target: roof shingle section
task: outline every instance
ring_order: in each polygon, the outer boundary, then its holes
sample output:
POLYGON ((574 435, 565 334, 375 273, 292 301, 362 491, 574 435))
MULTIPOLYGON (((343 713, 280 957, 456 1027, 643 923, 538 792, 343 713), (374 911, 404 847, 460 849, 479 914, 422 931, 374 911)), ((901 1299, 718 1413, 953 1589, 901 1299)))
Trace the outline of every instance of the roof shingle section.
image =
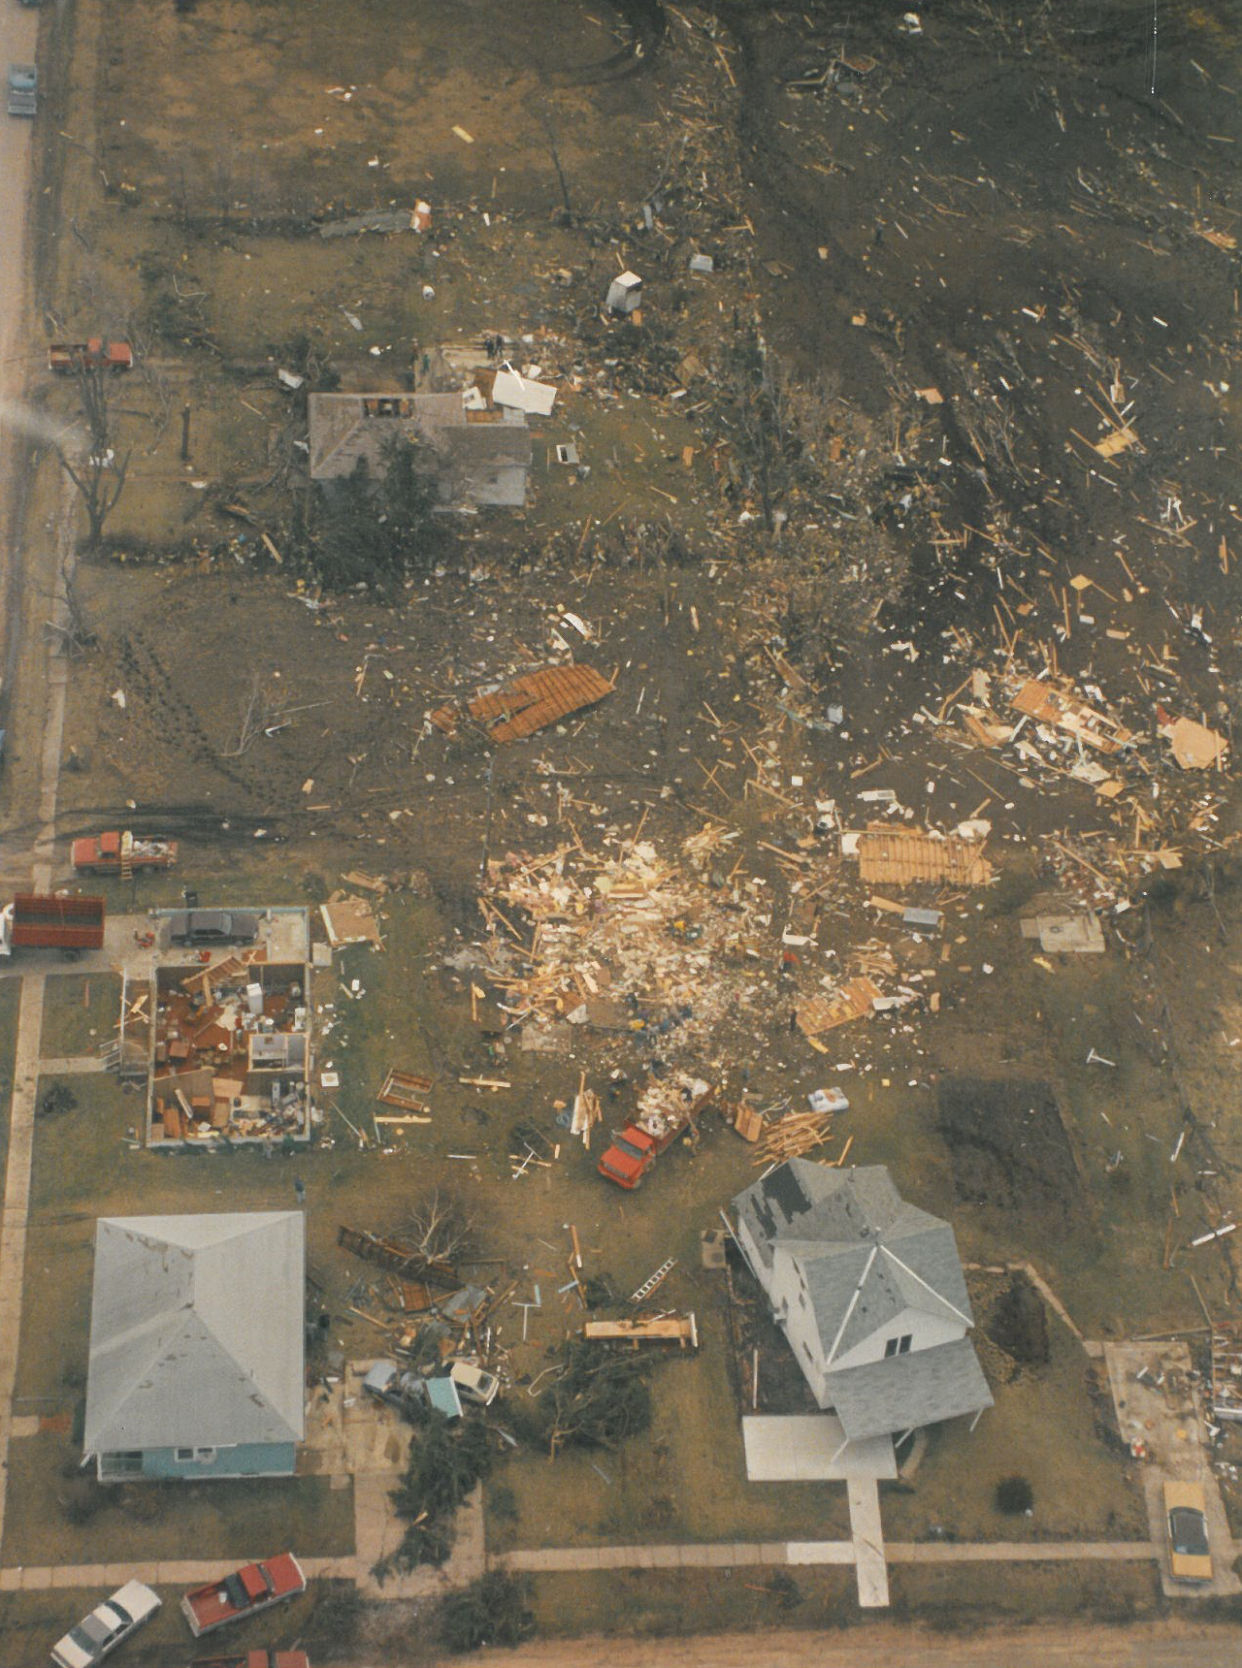
POLYGON ((975 1412, 992 1405, 994 1401, 970 1341, 962 1339, 834 1373, 830 1379, 835 1411, 850 1441, 896 1432, 910 1425, 924 1425, 975 1412))
POLYGON ((84 1447, 90 1453, 177 1447, 300 1442, 303 1428, 304 1221, 298 1211, 101 1219, 97 1224, 84 1447))

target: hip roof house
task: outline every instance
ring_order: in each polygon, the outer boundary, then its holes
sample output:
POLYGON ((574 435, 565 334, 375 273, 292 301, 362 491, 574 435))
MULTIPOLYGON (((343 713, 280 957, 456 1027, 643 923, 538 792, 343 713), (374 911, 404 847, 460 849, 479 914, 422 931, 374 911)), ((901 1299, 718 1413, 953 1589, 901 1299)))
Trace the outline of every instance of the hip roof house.
POLYGON ((973 1317, 952 1229, 946 1222, 902 1200, 883 1165, 838 1170, 795 1157, 776 1168, 734 1198, 737 1243, 768 1298, 820 1408, 836 1412, 847 1441, 901 1433, 963 1414, 977 1414, 994 1401, 967 1335, 973 1317))
POLYGON ((292 1475, 304 1427, 304 1220, 300 1211, 100 1219, 97 1224, 84 1445, 101 1481, 292 1475))

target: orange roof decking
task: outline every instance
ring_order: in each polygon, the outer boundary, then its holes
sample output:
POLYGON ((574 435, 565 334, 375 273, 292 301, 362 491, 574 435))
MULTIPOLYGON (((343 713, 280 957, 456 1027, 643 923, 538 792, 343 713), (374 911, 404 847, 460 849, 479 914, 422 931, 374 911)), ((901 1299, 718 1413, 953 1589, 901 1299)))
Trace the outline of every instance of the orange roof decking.
MULTIPOLYGON (((573 713, 593 705, 613 691, 613 683, 587 665, 545 668, 516 678, 499 690, 478 696, 463 705, 467 716, 486 729, 491 740, 500 744, 523 739, 573 713)), ((446 733, 453 734, 463 707, 452 702, 431 713, 431 722, 446 733)))

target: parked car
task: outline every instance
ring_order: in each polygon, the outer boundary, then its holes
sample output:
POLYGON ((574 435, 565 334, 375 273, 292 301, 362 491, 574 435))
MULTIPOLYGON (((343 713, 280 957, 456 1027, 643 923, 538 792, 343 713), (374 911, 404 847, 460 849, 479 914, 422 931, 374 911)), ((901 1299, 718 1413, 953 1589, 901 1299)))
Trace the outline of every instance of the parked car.
POLYGON ((453 1362, 450 1373, 450 1377, 462 1398, 478 1405, 490 1406, 500 1391, 500 1382, 497 1376, 466 1360, 460 1359, 453 1362))
POLYGON ((35 65, 14 63, 8 66, 7 81, 7 111, 12 116, 33 117, 37 112, 37 69, 35 65))
POLYGON ((1164 1498, 1168 1528, 1171 1576, 1176 1580, 1197 1583, 1210 1582, 1214 1576, 1207 1529, 1205 1493, 1201 1485, 1189 1482, 1165 1481, 1164 1498))
POLYGON ((259 915, 247 912, 196 909, 176 911, 170 915, 170 941, 175 944, 187 945, 220 944, 248 944, 254 942, 258 934, 260 923, 259 915))
POLYGON ((92 1668, 156 1612, 162 1602, 155 1592, 139 1581, 131 1580, 93 1610, 52 1648, 51 1659, 60 1668, 92 1668))

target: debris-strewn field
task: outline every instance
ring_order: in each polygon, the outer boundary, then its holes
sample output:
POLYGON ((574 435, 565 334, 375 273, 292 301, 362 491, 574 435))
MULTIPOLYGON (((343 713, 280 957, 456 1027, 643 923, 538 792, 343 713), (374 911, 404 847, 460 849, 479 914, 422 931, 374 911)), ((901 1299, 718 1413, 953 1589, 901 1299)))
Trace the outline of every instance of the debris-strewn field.
MULTIPOLYGON (((308 1154, 185 1159, 130 1150, 135 1102, 77 1078, 78 1109, 38 1126, 19 1395, 72 1416, 85 1348, 94 1215, 291 1203, 293 1171, 307 1189, 309 1253, 329 1336, 316 1371, 387 1352, 409 1323, 395 1286, 337 1244, 339 1224, 400 1240, 420 1199, 452 1196, 472 1223, 462 1277, 487 1291, 476 1340, 508 1384, 485 1502, 492 1548, 844 1535, 840 1486, 745 1483, 741 1413, 803 1411, 806 1395, 743 1267, 704 1268, 699 1236, 772 1156, 888 1165, 903 1195, 954 1224, 995 1409, 936 1430, 914 1475, 881 1496, 891 1539, 1144 1539, 1140 1470, 1117 1435, 1099 1362, 1016 1270, 1030 1264, 1088 1341, 1186 1331, 1205 1370, 1207 1324, 1234 1320, 1241 897, 1233 708, 1241 697, 1237 146, 1242 43, 1225 4, 1162 20, 1155 92, 1145 6, 1001 8, 955 0, 911 24, 898 10, 461 1, 451 7, 134 0, 124 19, 79 0, 44 15, 46 194, 39 197, 39 303, 48 340, 127 337, 138 364, 106 382, 108 444, 128 470, 100 540, 70 577, 69 679, 58 831, 128 826, 182 841, 177 875, 102 885, 116 909, 173 903, 188 884, 208 903, 372 901, 384 948, 349 947, 313 990, 323 1116, 308 1154), (408 395, 436 349, 493 338, 517 371, 557 386, 552 415, 534 420, 526 508, 441 517, 395 584, 328 590, 318 579, 326 523, 308 468, 308 396, 323 391, 408 395), (537 1384, 590 1311, 609 1314, 670 1258, 652 1306, 697 1313, 701 1347, 653 1366, 648 1432, 550 1461, 537 1384), (681 1069, 718 1089, 693 1150, 673 1146, 636 1194, 611 1187, 594 1167, 647 1081, 681 1069), (500 742, 463 703, 543 667, 589 665, 608 692, 524 739, 500 742), (426 1108, 402 1125, 372 1121, 390 1069, 430 1079, 426 1108), (644 280, 640 313, 608 313, 608 283, 627 268, 644 280), (1034 1485, 1030 1516, 1000 1514, 995 1487, 1017 1473, 1034 1485), (348 228, 422 203, 426 230, 348 228), (808 1096, 835 1085, 850 1107, 809 1122, 808 1096)), ((624 1580, 624 1605, 605 1605, 586 1577, 540 1576, 534 1602, 541 1628, 763 1626, 836 1617, 848 1587, 830 1570, 786 1603, 775 1590, 624 1580)), ((38 1561, 53 1540, 84 1563, 113 1532, 139 1556, 187 1556, 176 1511, 94 1518, 47 1486, 72 1459, 63 1429, 11 1469, 4 1564, 38 1561)), ((1017 1614, 1154 1612, 1159 1584, 1128 1566, 1111 1595, 1070 1565, 1003 1583, 1017 1614)), ((34 841, 41 691, 27 676, 9 705, 8 866, 34 841)), ((949 1564, 895 1577, 897 1604, 922 1615, 987 1608, 991 1581, 949 1564)), ((44 1026, 64 1057, 91 1050, 102 997, 52 986, 44 1026)), ((44 435, 81 420, 75 379, 48 376, 34 341, 29 388, 44 435)), ((35 504, 87 524, 50 448, 39 455, 35 504)), ((296 1511, 336 1553, 345 1509, 300 1479, 296 1511)), ((267 1521, 261 1501, 221 1520, 200 1500, 189 1518, 209 1544, 267 1521)), ((1231 1513, 1238 1439, 1225 1430, 1214 1455, 1231 1513)), ((25 627, 48 611, 32 578, 25 627)))

